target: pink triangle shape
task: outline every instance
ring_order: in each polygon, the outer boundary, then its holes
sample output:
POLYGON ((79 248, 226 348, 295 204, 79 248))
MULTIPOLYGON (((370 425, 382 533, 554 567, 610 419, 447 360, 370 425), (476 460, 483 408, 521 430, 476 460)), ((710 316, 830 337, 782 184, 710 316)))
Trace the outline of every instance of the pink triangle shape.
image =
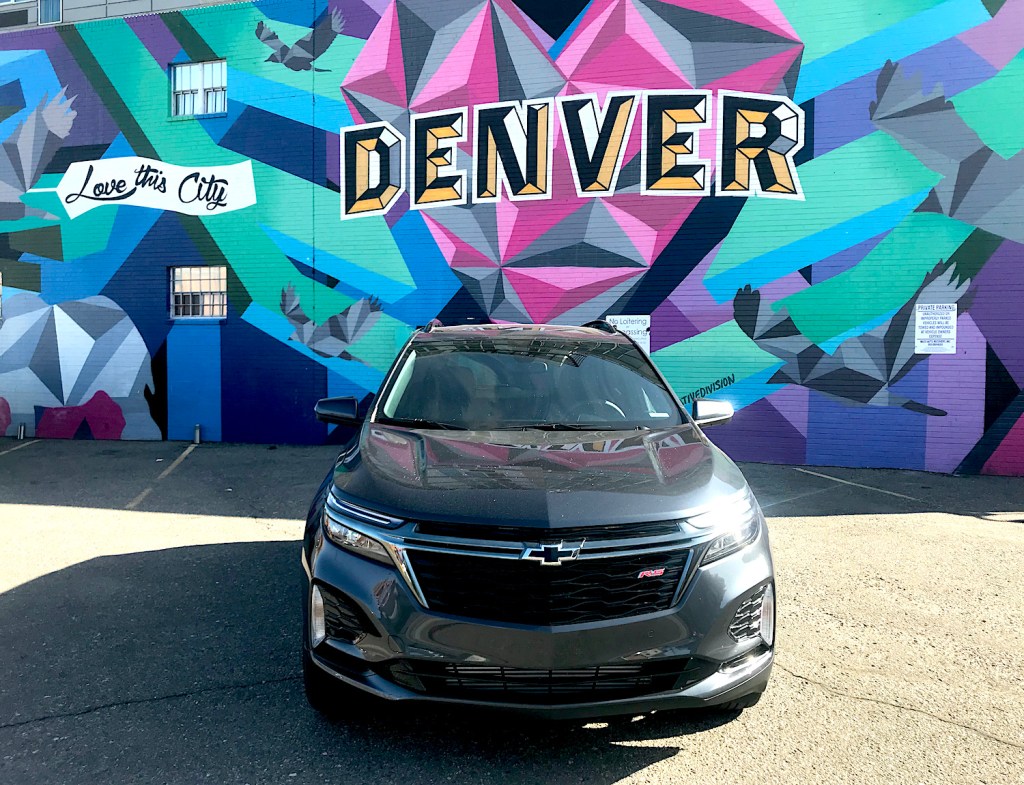
POLYGON ((672 196, 652 197, 639 194, 619 194, 605 202, 617 223, 623 228, 649 265, 657 258, 699 202, 700 198, 672 196))
POLYGON ((982 474, 1008 475, 1017 476, 1024 474, 1024 417, 1021 417, 1012 427, 985 463, 981 471, 982 474))
POLYGON ((616 9, 616 4, 621 0, 594 0, 581 23, 574 32, 563 50, 556 59, 556 64, 562 72, 566 76, 578 67, 583 59, 592 48, 616 9))
POLYGON ((708 85, 708 89, 716 90, 720 89, 764 93, 774 93, 787 72, 803 51, 799 44, 794 47, 739 70, 724 76, 708 85))
POLYGON ((772 32, 782 37, 796 41, 800 40, 793 28, 773 0, 661 0, 667 4, 730 20, 772 32))
POLYGON ((605 293, 618 284, 640 276, 644 271, 637 268, 591 268, 569 267, 526 268, 504 267, 503 272, 508 282, 512 285, 533 321, 545 322, 605 293))
POLYGON ((498 85, 497 66, 490 7, 485 3, 429 81, 412 96, 411 107, 414 111, 421 112, 489 103, 498 100, 498 85))
POLYGON ((670 89, 691 87, 689 83, 645 21, 635 9, 623 3, 609 18, 575 68, 563 73, 575 83, 592 82, 603 84, 606 90, 611 86, 628 87, 642 87, 646 89, 670 89))
POLYGON ((530 201, 514 203, 504 200, 497 204, 497 213, 500 256, 503 262, 514 259, 538 239, 552 229, 560 222, 581 208, 585 203, 577 197, 569 197, 540 201, 530 201))
POLYGON ((483 252, 464 241, 427 212, 423 212, 423 218, 439 249, 449 265, 454 268, 475 268, 486 267, 498 269, 499 263, 492 259, 483 252))
POLYGON ((396 106, 407 107, 407 93, 399 21, 396 2, 383 15, 344 79, 342 86, 346 89, 365 94, 396 106))

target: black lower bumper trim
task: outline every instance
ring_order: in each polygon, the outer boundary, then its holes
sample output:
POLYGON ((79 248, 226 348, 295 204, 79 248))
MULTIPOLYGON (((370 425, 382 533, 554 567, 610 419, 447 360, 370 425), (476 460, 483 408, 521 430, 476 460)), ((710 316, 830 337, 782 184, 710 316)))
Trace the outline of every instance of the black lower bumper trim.
POLYGON ((401 660, 375 669, 380 675, 405 688, 430 697, 486 702, 552 705, 631 698, 685 688, 715 671, 715 664, 696 659, 676 659, 653 662, 622 663, 576 668, 544 669, 524 669, 472 663, 440 663, 411 660, 401 660))

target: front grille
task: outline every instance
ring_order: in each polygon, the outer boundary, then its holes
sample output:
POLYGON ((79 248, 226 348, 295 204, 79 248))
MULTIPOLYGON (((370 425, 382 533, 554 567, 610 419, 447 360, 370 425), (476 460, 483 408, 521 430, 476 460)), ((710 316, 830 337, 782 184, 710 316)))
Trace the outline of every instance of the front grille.
POLYGON ((419 522, 416 527, 416 533, 449 538, 463 538, 507 542, 529 542, 539 539, 552 540, 557 539, 577 541, 607 540, 640 537, 675 535, 679 534, 679 525, 673 521, 581 526, 552 529, 540 529, 515 526, 469 525, 435 522, 419 522))
POLYGON ((433 696, 485 701, 544 704, 587 702, 639 696, 681 688, 702 678, 706 672, 686 658, 652 663, 628 663, 565 669, 522 669, 491 665, 440 663, 405 660, 389 665, 386 675, 400 685, 433 696))
POLYGON ((730 635, 739 642, 760 637, 760 617, 762 603, 767 586, 763 586, 740 605, 729 628, 730 635))
POLYGON ((493 558, 410 549, 408 553, 417 579, 431 610, 476 619, 540 626, 551 626, 622 618, 669 609, 688 563, 689 550, 680 550, 601 558, 579 559, 550 567, 530 560, 493 558), (660 570, 663 574, 640 578, 640 572, 660 570))
POLYGON ((326 630, 328 637, 352 642, 373 629, 362 610, 350 599, 344 595, 330 591, 321 585, 320 590, 323 599, 326 630))

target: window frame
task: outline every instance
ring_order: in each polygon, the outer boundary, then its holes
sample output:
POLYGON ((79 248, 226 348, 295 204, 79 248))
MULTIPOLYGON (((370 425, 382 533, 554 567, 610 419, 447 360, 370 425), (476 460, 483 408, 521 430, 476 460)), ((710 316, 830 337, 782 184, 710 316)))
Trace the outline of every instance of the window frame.
POLYGON ((176 265, 168 267, 168 313, 171 321, 220 321, 227 318, 227 265, 176 265), (179 309, 199 312, 179 313, 179 309), (190 298, 187 303, 184 298, 187 294, 190 298), (185 270, 190 274, 185 278, 185 270), (184 286, 178 288, 178 283, 184 286), (181 275, 175 275, 180 271, 181 275))
POLYGON ((43 0, 37 0, 37 26, 48 26, 60 24, 62 23, 63 15, 63 0, 56 0, 58 11, 57 20, 42 20, 43 0))
POLYGON ((203 60, 169 64, 168 73, 170 92, 170 103, 169 110, 171 119, 178 120, 223 116, 227 115, 227 61, 225 57, 212 60, 203 60), (177 74, 187 68, 194 68, 195 89, 178 90, 176 80, 177 74), (208 86, 205 81, 207 72, 203 65, 223 65, 223 80, 208 86), (178 97, 182 94, 193 94, 193 111, 189 113, 177 113, 178 97), (209 96, 215 93, 224 96, 217 101, 223 103, 223 107, 209 111, 209 96))

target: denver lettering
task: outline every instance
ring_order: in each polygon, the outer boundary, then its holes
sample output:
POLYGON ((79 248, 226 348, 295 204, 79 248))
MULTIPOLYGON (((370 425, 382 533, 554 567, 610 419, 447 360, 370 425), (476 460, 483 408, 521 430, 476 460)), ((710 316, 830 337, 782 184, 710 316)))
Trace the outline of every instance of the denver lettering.
POLYGON ((611 92, 601 105, 596 95, 565 96, 555 99, 512 101, 472 107, 472 128, 467 133, 468 107, 410 115, 411 150, 407 153, 406 138, 387 121, 341 128, 341 218, 386 214, 406 190, 407 166, 411 208, 422 209, 458 204, 551 199, 555 103, 570 167, 578 196, 600 197, 614 195, 637 112, 642 116, 640 147, 640 193, 651 196, 752 196, 803 199, 794 159, 804 143, 804 112, 787 97, 719 90, 717 104, 710 90, 611 92), (699 133, 713 127, 717 129, 717 145, 711 156, 700 154, 699 133), (460 148, 471 156, 472 167, 458 168, 460 148))

